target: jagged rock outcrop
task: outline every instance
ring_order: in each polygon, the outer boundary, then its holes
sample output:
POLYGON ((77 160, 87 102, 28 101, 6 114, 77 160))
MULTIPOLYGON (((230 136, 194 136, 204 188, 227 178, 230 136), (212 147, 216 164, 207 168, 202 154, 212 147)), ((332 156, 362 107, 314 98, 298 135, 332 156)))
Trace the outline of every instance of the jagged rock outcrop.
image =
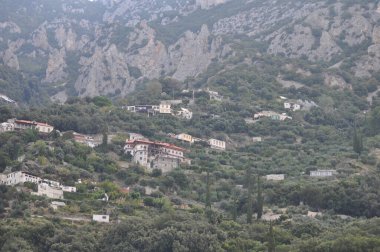
MULTIPOLYGON (((30 66, 41 81, 52 86, 64 86, 81 96, 92 96, 101 94, 124 95, 131 91, 146 78, 151 79, 169 76, 182 81, 189 77, 194 77, 205 71, 212 62, 225 60, 225 56, 236 57, 236 53, 230 53, 243 36, 254 44, 261 44, 260 52, 275 55, 283 55, 290 58, 303 58, 313 62, 321 61, 330 62, 337 69, 346 64, 336 64, 339 57, 350 57, 350 49, 357 54, 350 70, 358 77, 369 77, 380 69, 380 27, 380 8, 373 3, 363 4, 348 4, 340 1, 332 2, 321 0, 307 2, 299 0, 284 1, 272 0, 267 1, 251 0, 232 1, 224 0, 181 0, 171 1, 149 0, 109 0, 77 2, 73 0, 63 1, 53 9, 41 0, 30 0, 36 2, 26 8, 34 8, 27 13, 39 13, 39 18, 31 19, 30 25, 13 18, 0 24, 0 60, 10 67, 33 74, 30 66)), ((344 86, 338 76, 325 75, 325 84, 329 86, 344 86)), ((61 89, 57 89, 59 99, 67 97, 61 89)), ((344 63, 344 58, 338 60, 344 63)))

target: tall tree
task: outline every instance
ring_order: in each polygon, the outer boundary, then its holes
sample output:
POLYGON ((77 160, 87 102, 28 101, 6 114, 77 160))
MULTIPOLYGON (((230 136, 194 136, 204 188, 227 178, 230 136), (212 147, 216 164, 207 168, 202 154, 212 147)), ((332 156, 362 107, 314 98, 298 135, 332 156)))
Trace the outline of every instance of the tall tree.
POLYGON ((209 210, 211 210, 211 200, 210 183, 210 177, 209 170, 207 170, 206 181, 206 200, 205 205, 206 211, 209 210))
POLYGON ((247 223, 250 224, 252 223, 253 207, 253 190, 252 173, 251 168, 248 168, 247 173, 247 180, 248 192, 247 209, 247 223))
POLYGON ((275 240, 273 226, 272 221, 270 221, 270 224, 268 236, 268 252, 275 252, 276 250, 275 240))
POLYGON ((360 156, 363 150, 363 142, 362 135, 358 132, 356 124, 356 121, 354 124, 353 145, 353 150, 360 156))
POLYGON ((261 219, 263 212, 263 201, 262 190, 261 179, 259 175, 257 177, 257 219, 261 219))

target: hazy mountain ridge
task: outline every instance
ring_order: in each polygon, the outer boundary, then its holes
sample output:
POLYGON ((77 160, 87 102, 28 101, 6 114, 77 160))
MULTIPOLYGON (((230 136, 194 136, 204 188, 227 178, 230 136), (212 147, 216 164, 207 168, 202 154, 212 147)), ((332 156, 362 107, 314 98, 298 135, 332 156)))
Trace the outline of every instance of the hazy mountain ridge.
POLYGON ((37 78, 51 87, 49 91, 51 95, 58 93, 61 100, 68 95, 93 96, 101 94, 108 95, 125 95, 146 78, 150 79, 168 76, 181 80, 196 76, 205 71, 212 62, 223 62, 231 53, 231 46, 226 38, 244 35, 255 41, 267 44, 261 50, 269 54, 278 54, 292 58, 305 58, 311 61, 324 61, 333 64, 341 60, 351 61, 350 71, 358 77, 370 77, 372 73, 380 71, 380 29, 378 24, 380 13, 378 4, 368 3, 355 4, 344 1, 321 1, 306 3, 300 0, 288 1, 247 1, 243 0, 225 1, 218 0, 214 1, 159 1, 153 0, 135 1, 107 0, 91 2, 85 1, 64 1, 56 0, 48 3, 40 0, 34 0, 30 2, 19 1, 14 3, 7 0, 0 23, 0 57, 5 65, 37 78))

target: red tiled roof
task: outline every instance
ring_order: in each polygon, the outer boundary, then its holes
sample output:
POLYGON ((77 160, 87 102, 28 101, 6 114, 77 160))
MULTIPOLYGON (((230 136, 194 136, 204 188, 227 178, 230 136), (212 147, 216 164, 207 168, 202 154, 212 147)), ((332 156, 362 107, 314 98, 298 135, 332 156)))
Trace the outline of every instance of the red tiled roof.
POLYGON ((54 127, 46 123, 42 123, 33 121, 23 120, 15 120, 15 123, 22 124, 34 125, 47 126, 54 127))

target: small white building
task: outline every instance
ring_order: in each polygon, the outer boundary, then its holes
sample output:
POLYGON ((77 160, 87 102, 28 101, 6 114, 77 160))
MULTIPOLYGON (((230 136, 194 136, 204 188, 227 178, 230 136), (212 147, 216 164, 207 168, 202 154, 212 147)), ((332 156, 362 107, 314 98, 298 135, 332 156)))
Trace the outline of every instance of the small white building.
POLYGON ((7 185, 15 185, 27 182, 35 183, 39 183, 40 180, 41 182, 41 178, 38 177, 26 172, 18 171, 19 172, 15 172, 5 175, 4 184, 7 185))
POLYGON ((61 185, 60 188, 63 190, 61 191, 68 192, 76 192, 76 187, 68 186, 61 185))
POLYGON ((171 114, 172 112, 171 105, 172 104, 168 103, 165 102, 163 100, 159 106, 159 113, 162 114, 171 114))
POLYGON ((252 137, 252 141, 255 143, 258 142, 262 142, 262 137, 252 137))
POLYGON ((177 134, 176 139, 186 142, 191 143, 193 143, 194 142, 193 137, 191 135, 184 133, 182 133, 178 135, 177 134))
POLYGON ((63 207, 67 205, 63 202, 57 201, 52 201, 50 205, 54 210, 56 210, 60 207, 63 207))
POLYGON ((181 118, 189 120, 192 119, 193 114, 194 113, 189 110, 190 109, 183 108, 181 108, 179 112, 178 110, 177 116, 181 117, 181 118))
POLYGON ((3 123, 1 123, 0 126, 0 133, 3 132, 10 132, 14 131, 15 128, 13 123, 5 122, 3 123))
POLYGON ((296 111, 301 110, 301 105, 297 103, 291 102, 284 102, 284 108, 289 110, 296 111))
POLYGON ((336 170, 317 170, 315 171, 310 171, 310 176, 313 177, 330 177, 336 174, 336 170))
POLYGON ((108 223, 109 223, 109 215, 93 215, 93 221, 97 222, 108 223))
POLYGON ((285 175, 283 174, 268 174, 270 175, 266 175, 266 180, 279 181, 281 181, 285 179, 285 175))
POLYGON ((226 142, 224 141, 219 140, 215 139, 210 139, 209 138, 208 143, 212 149, 225 150, 226 148, 226 142))
POLYGON ((142 134, 136 133, 129 133, 129 139, 130 141, 137 140, 147 140, 142 134))
POLYGON ((41 183, 46 184, 52 187, 58 187, 62 186, 60 184, 60 182, 47 179, 42 179, 38 182, 41 183))
POLYGON ((63 199, 63 193, 62 189, 58 187, 54 187, 50 186, 47 184, 43 183, 39 183, 38 186, 38 192, 34 192, 31 194, 39 196, 43 196, 54 199, 63 199))

